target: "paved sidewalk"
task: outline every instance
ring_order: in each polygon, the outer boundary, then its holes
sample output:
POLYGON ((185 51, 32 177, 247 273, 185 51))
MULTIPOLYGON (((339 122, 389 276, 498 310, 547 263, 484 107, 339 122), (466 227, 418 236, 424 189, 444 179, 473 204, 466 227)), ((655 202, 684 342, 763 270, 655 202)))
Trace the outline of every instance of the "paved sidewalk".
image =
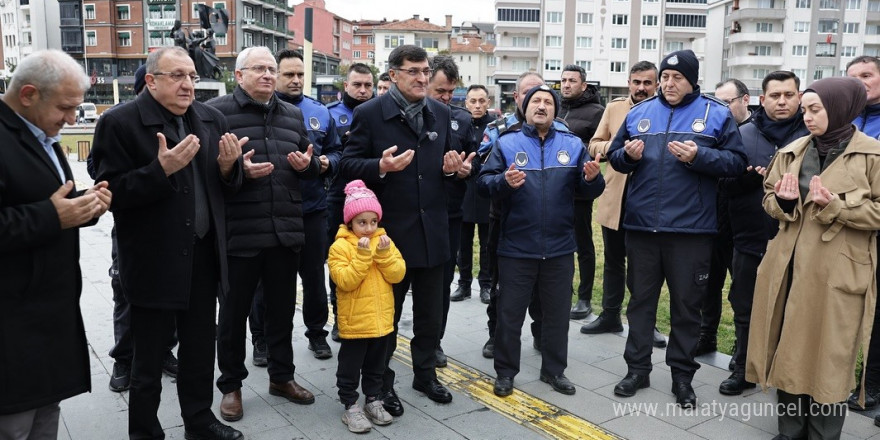
MULTIPOLYGON (((376 427, 362 439, 511 439, 568 438, 691 439, 770 439, 776 434, 775 393, 752 390, 739 397, 723 396, 717 392, 718 384, 728 376, 726 355, 714 354, 699 358, 703 363, 693 382, 699 405, 696 411, 683 412, 674 403, 669 370, 664 361, 665 350, 654 350, 652 387, 640 391, 635 397, 624 399, 613 395, 613 388, 627 370, 622 356, 626 335, 612 334, 587 336, 579 333, 581 322, 572 322, 569 331, 569 366, 565 374, 579 387, 575 396, 563 396, 538 380, 541 357, 533 348, 528 325, 523 329, 522 372, 515 378, 516 393, 503 400, 490 392, 494 374, 492 360, 483 358, 480 351, 487 337, 485 308, 475 291, 472 299, 451 304, 447 333, 442 343, 451 365, 437 372, 455 396, 451 404, 440 406, 411 388, 412 373, 409 365, 408 344, 400 344, 393 366, 398 373, 396 389, 405 405, 405 414, 386 427, 376 427)), ((108 213, 96 226, 81 230, 83 289, 81 302, 91 353, 92 392, 63 401, 59 439, 86 440, 127 438, 128 393, 113 393, 107 387, 114 360, 107 355, 113 344, 112 295, 108 274, 112 218, 108 213)), ((338 344, 330 341, 335 356, 328 360, 316 360, 308 349, 299 310, 295 318, 294 345, 297 381, 316 395, 315 404, 303 406, 269 394, 267 370, 248 365, 250 372, 242 392, 245 415, 242 420, 231 424, 251 439, 328 439, 355 438, 340 420, 342 409, 335 389, 338 344)), ((174 381, 165 376, 159 418, 169 439, 184 439, 174 381)), ((850 412, 841 439, 880 439, 880 428, 874 427, 872 418, 850 412)), ((91 184, 83 163, 69 156, 79 186, 91 184)), ((412 323, 408 300, 400 325, 402 337, 412 337, 412 323)), ((221 394, 215 388, 214 409, 216 414, 221 394)))

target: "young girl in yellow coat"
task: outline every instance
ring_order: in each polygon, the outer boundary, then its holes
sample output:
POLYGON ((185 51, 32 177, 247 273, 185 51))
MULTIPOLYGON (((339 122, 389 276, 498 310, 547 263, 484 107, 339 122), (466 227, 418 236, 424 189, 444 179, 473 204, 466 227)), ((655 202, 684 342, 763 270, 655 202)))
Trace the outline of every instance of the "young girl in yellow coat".
POLYGON ((338 327, 341 344, 338 356, 337 383, 340 400, 346 409, 341 418, 352 432, 361 433, 370 431, 373 425, 389 425, 393 419, 383 407, 380 399, 386 352, 393 329, 394 303, 392 285, 401 281, 405 274, 405 262, 395 245, 378 224, 382 216, 382 209, 374 193, 360 180, 354 180, 345 187, 346 197, 343 210, 344 224, 340 225, 335 241, 329 250, 328 263, 331 277, 337 286, 338 327), (358 404, 357 385, 360 376, 366 404, 363 410, 358 404))

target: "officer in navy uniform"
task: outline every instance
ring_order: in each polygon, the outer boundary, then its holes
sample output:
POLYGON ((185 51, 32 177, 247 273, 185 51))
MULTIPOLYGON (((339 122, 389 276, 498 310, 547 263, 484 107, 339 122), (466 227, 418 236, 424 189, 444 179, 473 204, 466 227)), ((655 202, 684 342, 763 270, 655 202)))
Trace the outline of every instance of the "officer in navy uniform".
MULTIPOLYGON (((275 57, 278 63, 278 77, 275 94, 278 99, 296 106, 301 110, 306 129, 314 149, 314 155, 319 158, 321 165, 321 174, 319 179, 301 181, 303 220, 305 235, 305 243, 301 251, 298 270, 303 286, 302 316, 306 329, 305 335, 309 341, 308 347, 319 360, 332 358, 332 351, 326 340, 328 333, 324 328, 328 320, 327 294, 325 286, 324 263, 327 246, 327 190, 331 175, 336 171, 342 152, 334 121, 326 107, 319 102, 304 94, 304 65, 301 53, 286 49, 276 53, 275 57)), ((252 334, 262 335, 262 295, 258 294, 255 298, 250 321, 252 334)))
POLYGON ((616 395, 627 397, 650 385, 652 343, 658 297, 664 280, 668 285, 671 299, 671 332, 666 357, 672 376, 672 391, 682 408, 696 407, 696 398, 691 382, 700 364, 693 359, 700 333, 700 308, 707 289, 713 237, 717 231, 716 208, 717 178, 735 177, 745 173, 747 159, 736 122, 724 102, 701 94, 697 83, 699 63, 691 49, 667 54, 660 66, 661 95, 643 101, 631 108, 608 151, 608 161, 616 171, 631 174, 627 189, 622 227, 626 230, 627 280, 631 293, 627 314, 630 327, 624 355, 628 368, 627 374, 613 390, 616 395))
MULTIPOLYGON (((440 339, 444 337, 450 302, 451 286, 454 276, 456 257, 460 243, 461 227, 463 213, 462 206, 466 189, 466 180, 472 171, 471 162, 476 153, 477 146, 474 142, 472 119, 470 112, 463 108, 450 105, 455 88, 460 79, 458 69, 452 57, 443 55, 432 57, 430 64, 433 74, 428 85, 428 96, 450 106, 451 118, 452 149, 470 155, 470 160, 466 160, 466 166, 458 173, 457 178, 445 181, 447 193, 447 208, 449 219, 449 235, 451 256, 444 269, 443 292, 443 316, 440 339)), ((447 358, 439 344, 436 351, 436 367, 443 367, 447 366, 447 358)), ((466 297, 471 297, 468 289, 466 297)), ((465 299, 461 296, 458 300, 465 299)))
MULTIPOLYGON (((344 89, 341 101, 337 101, 327 106, 336 127, 337 133, 343 147, 347 139, 355 108, 373 97, 373 74, 370 67, 362 63, 354 63, 349 68, 346 79, 343 83, 344 89)), ((343 221, 344 188, 348 181, 340 177, 336 170, 332 170, 330 178, 331 182, 327 195, 328 211, 328 244, 332 244, 339 226, 343 221)), ((330 299, 333 309, 334 319, 336 315, 336 286, 332 279, 328 281, 330 286, 330 299)), ((333 340, 339 342, 338 328, 335 318, 331 334, 333 340)))

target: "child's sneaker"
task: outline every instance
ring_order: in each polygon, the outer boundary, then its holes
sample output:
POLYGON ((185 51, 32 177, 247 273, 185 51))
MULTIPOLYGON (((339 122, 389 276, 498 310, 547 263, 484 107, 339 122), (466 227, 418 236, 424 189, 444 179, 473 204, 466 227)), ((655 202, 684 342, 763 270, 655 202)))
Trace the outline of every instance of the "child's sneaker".
POLYGON ((341 420, 347 425, 349 430, 354 433, 365 433, 371 431, 372 425, 366 416, 362 408, 357 404, 352 404, 343 414, 341 420))
POLYGON ((381 400, 374 400, 374 401, 367 403, 365 407, 365 413, 367 418, 374 424, 382 426, 392 424, 393 418, 384 408, 381 400))

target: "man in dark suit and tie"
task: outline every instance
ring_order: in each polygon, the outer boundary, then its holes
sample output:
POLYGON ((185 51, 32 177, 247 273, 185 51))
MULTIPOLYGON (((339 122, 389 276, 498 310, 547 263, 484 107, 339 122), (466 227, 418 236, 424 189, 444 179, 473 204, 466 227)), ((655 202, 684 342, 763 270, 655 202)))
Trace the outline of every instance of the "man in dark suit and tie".
POLYGON ((112 197, 104 181, 84 191, 77 191, 73 183, 73 176, 59 144, 61 127, 75 124, 76 110, 91 82, 80 64, 60 50, 35 51, 21 61, 0 104, 0 138, 4 139, 0 153, 0 333, 2 337, 0 359, 0 439, 57 438, 60 401, 90 390, 89 354, 79 302, 82 283, 79 262, 79 227, 91 224, 108 209, 112 197))
MULTIPOLYGON (((432 73, 425 50, 414 45, 402 45, 391 52, 388 61, 393 86, 387 94, 358 106, 355 110, 350 135, 340 166, 340 173, 345 180, 362 179, 377 195, 383 207, 383 225, 394 240, 406 261, 407 273, 403 281, 394 286, 396 331, 407 290, 412 289, 414 337, 411 342, 412 362, 414 374, 413 388, 439 403, 451 403, 452 395, 437 379, 435 350, 439 343, 443 308, 443 268, 450 255, 444 179, 452 179, 463 165, 463 157, 451 149, 450 112, 446 105, 426 97, 432 73)), ((383 402, 387 411, 396 417, 403 413, 403 408, 393 388, 395 373, 386 365, 383 390, 383 402)), ((388 362, 396 349, 396 332, 387 354, 388 362)))
POLYGON ((162 439, 164 435, 157 414, 160 398, 163 355, 176 324, 179 342, 178 396, 187 439, 241 439, 241 432, 219 422, 211 411, 215 346, 215 321, 218 287, 221 295, 228 291, 226 263, 226 237, 224 195, 236 193, 242 182, 241 144, 246 142, 229 133, 225 117, 217 110, 194 101, 194 87, 198 79, 194 65, 184 49, 166 46, 151 53, 147 58, 146 91, 134 100, 105 112, 96 127, 93 156, 99 180, 106 180, 116 195, 113 211, 117 231, 119 272, 124 293, 131 306, 131 328, 134 347, 129 414, 129 434, 132 439, 162 439))

